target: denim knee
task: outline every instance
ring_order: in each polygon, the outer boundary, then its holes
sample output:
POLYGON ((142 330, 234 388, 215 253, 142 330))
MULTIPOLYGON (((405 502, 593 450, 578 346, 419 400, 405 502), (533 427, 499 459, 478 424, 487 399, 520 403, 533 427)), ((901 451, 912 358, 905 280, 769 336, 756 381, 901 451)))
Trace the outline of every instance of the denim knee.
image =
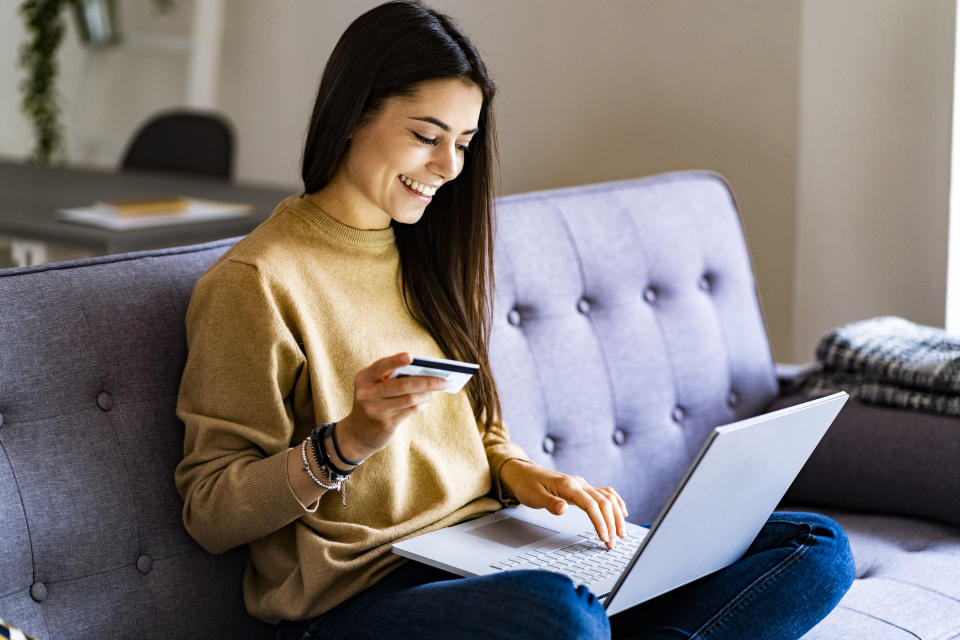
POLYGON ((605 609, 595 596, 583 585, 575 586, 570 578, 557 573, 540 570, 507 571, 499 575, 506 607, 528 609, 515 612, 529 627, 522 637, 564 640, 606 640, 610 638, 610 625, 605 609))
POLYGON ((818 559, 819 579, 817 580, 824 591, 823 595, 835 605, 849 589, 855 577, 855 563, 846 533, 841 525, 829 517, 819 514, 805 514, 805 519, 811 528, 811 535, 810 547, 818 559))

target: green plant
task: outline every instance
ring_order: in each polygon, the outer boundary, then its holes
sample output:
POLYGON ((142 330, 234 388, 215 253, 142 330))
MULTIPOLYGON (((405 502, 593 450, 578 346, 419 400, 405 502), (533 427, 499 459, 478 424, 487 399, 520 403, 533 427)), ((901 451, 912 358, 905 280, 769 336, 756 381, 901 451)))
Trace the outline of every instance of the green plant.
POLYGON ((27 76, 21 83, 22 98, 21 107, 32 123, 36 142, 30 159, 41 164, 49 164, 54 153, 62 151, 62 127, 60 123, 60 109, 56 92, 56 82, 58 67, 56 55, 65 31, 65 20, 61 11, 68 0, 23 0, 20 6, 20 13, 24 20, 28 38, 20 48, 19 63, 27 72, 27 76))
MULTIPOLYGON (((19 54, 19 64, 27 73, 20 85, 22 95, 21 108, 31 121, 35 140, 35 144, 30 160, 40 164, 50 164, 54 155, 63 157, 63 129, 60 119, 60 109, 56 86, 58 71, 57 52, 62 42, 66 26, 63 9, 78 2, 80 0, 22 0, 19 9, 27 34, 27 40, 22 44, 19 54)), ((159 14, 169 13, 174 8, 175 0, 152 0, 159 14)))

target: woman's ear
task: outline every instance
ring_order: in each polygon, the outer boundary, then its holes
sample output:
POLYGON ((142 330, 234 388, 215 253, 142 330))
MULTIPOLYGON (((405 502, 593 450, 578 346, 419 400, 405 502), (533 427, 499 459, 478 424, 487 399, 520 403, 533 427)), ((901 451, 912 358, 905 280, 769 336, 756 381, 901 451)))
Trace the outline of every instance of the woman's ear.
POLYGON ((359 117, 351 129, 347 137, 348 141, 352 139, 360 134, 369 126, 370 122, 369 116, 366 115, 359 117))
POLYGON ((361 123, 357 122, 352 128, 347 137, 347 141, 350 141, 358 132, 361 128, 361 123))

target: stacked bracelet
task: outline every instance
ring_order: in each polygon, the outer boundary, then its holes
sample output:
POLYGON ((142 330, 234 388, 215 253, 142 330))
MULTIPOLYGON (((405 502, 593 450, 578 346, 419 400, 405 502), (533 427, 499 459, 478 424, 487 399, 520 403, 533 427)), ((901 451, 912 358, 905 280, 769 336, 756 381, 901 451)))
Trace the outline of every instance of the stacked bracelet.
POLYGON ((335 430, 336 423, 328 423, 317 426, 301 444, 301 454, 304 470, 316 485, 328 490, 336 490, 341 492, 341 499, 345 508, 345 484, 348 477, 362 462, 354 462, 344 457, 337 442, 335 430), (354 468, 343 471, 333 463, 323 443, 329 434, 331 437, 335 450, 340 459, 354 468), (314 458, 324 480, 321 479, 311 470, 307 456, 307 445, 310 441, 314 458))
POLYGON ((313 429, 310 436, 313 446, 314 452, 319 464, 321 463, 340 476, 347 476, 353 472, 362 462, 355 462, 348 459, 343 455, 336 437, 336 423, 324 423, 313 429), (346 470, 342 469, 335 465, 328 453, 324 443, 328 435, 330 436, 338 457, 344 462, 353 467, 346 470))
POLYGON ((352 461, 344 456, 339 446, 336 434, 336 423, 329 423, 328 430, 331 436, 332 442, 336 453, 343 462, 354 467, 361 465, 363 461, 356 462, 352 461))
MULTIPOLYGON (((305 439, 301 445, 301 455, 303 463, 303 469, 318 486, 330 490, 341 490, 345 478, 331 481, 331 484, 326 483, 318 478, 311 469, 307 458, 306 445, 309 439, 305 439)), ((323 470, 321 467, 321 473, 323 470)))
POLYGON ((306 438, 301 445, 301 455, 303 463, 303 470, 306 472, 316 485, 328 490, 338 490, 341 494, 342 507, 346 507, 345 484, 347 476, 337 474, 326 466, 320 464, 320 460, 316 460, 322 475, 327 479, 326 483, 315 475, 310 467, 307 457, 307 444, 311 438, 306 438))

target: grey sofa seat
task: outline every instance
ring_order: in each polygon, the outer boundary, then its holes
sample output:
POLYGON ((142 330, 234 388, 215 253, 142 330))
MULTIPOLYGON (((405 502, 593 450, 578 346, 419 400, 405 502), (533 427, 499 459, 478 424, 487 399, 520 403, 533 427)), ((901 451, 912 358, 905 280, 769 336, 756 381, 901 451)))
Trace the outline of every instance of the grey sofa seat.
POLYGON ((836 610, 813 630, 804 636, 804 640, 829 640, 848 638, 887 640, 914 638, 947 640, 957 638, 960 631, 960 531, 957 527, 927 520, 851 512, 819 507, 810 508, 832 517, 844 526, 854 552, 857 579, 836 610))
MULTIPOLYGON (((270 630, 245 614, 241 595, 244 549, 211 557, 184 532, 172 473, 182 453, 183 428, 175 416, 176 391, 185 358, 184 315, 194 281, 234 240, 0 272, 0 519, 5 529, 0 541, 0 616, 43 638, 271 637, 270 630)), ((783 395, 771 355, 735 201, 723 179, 706 172, 685 173, 499 198, 495 269, 498 286, 490 354, 512 436, 539 462, 618 488, 627 500, 632 521, 651 520, 709 428, 802 399, 783 395)), ((960 421, 850 403, 787 496, 787 502, 824 510, 847 526, 856 556, 858 580, 843 602, 808 638, 960 638, 960 520, 955 501, 959 487, 960 421)))
MULTIPOLYGON (((885 640, 904 638, 960 639, 960 479, 960 421, 952 417, 854 402, 847 403, 787 495, 789 504, 814 504, 811 508, 836 518, 846 529, 854 553, 857 579, 836 611, 807 636, 805 640, 830 640, 834 638, 867 638, 885 640)), ((793 394, 780 397, 771 408, 792 405, 804 397, 793 394)))

